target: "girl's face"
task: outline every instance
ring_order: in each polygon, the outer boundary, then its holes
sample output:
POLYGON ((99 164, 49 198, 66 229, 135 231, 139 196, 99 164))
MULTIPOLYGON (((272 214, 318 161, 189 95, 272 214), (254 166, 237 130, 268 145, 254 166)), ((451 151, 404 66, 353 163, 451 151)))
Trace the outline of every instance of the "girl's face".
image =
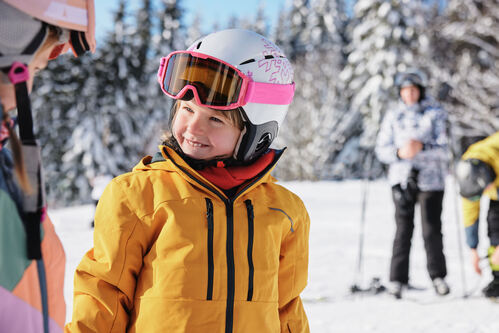
POLYGON ((209 160, 217 158, 224 158, 232 156, 241 132, 229 119, 222 115, 222 111, 217 111, 210 108, 197 105, 194 100, 189 101, 181 101, 173 121, 172 131, 182 150, 185 154, 192 158, 204 160, 209 160))
POLYGON ((410 106, 417 103, 419 101, 420 95, 420 91, 418 87, 413 85, 403 87, 400 91, 401 98, 406 105, 410 106))

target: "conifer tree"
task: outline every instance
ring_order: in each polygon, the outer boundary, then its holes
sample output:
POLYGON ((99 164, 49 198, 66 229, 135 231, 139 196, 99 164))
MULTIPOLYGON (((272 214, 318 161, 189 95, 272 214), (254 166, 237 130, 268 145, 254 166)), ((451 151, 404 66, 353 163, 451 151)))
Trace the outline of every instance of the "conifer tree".
POLYGON ((397 73, 411 67, 415 67, 424 62, 428 44, 428 37, 423 33, 426 22, 426 8, 421 1, 395 0, 359 0, 354 7, 354 15, 350 28, 347 64, 339 77, 344 81, 344 93, 348 100, 348 107, 340 118, 334 139, 331 143, 337 150, 331 158, 334 164, 333 175, 338 178, 351 177, 363 177, 367 169, 381 170, 378 163, 373 157, 373 151, 380 123, 387 109, 398 100, 398 92, 394 86, 394 79, 397 73))
MULTIPOLYGON (((431 28, 433 34, 431 63, 436 83, 440 84, 440 96, 445 102, 446 107, 449 111, 449 117, 453 134, 457 142, 469 136, 487 136, 499 130, 499 38, 498 30, 499 24, 499 3, 495 0, 472 1, 468 0, 460 1, 450 0, 443 15, 439 17, 431 28)), ((456 147, 458 155, 463 152, 465 147, 456 147)))
POLYGON ((331 151, 330 138, 333 131, 336 110, 341 104, 337 90, 338 76, 343 62, 341 29, 343 30, 342 13, 337 9, 341 8, 338 1, 325 1, 319 0, 312 2, 311 8, 291 10, 291 13, 307 13, 303 27, 298 40, 308 42, 300 44, 300 50, 294 60, 294 80, 297 87, 294 100, 289 110, 280 136, 276 144, 284 145, 290 148, 282 158, 284 162, 278 165, 276 172, 281 178, 292 179, 311 179, 316 180, 322 178, 331 151))

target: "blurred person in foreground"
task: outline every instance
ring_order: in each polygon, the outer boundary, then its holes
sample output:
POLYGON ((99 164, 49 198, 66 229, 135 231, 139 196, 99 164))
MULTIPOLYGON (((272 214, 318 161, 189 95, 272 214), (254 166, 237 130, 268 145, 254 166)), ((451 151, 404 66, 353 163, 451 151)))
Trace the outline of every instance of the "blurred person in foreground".
POLYGON ((485 195, 490 199, 487 217, 488 229, 488 235, 490 242, 490 246, 488 250, 489 263, 492 271, 493 279, 483 290, 483 294, 487 297, 499 297, 499 203, 498 199, 499 183, 499 131, 472 145, 466 150, 456 168, 456 174, 460 189, 460 194, 462 197, 462 211, 464 220, 467 243, 471 250, 471 259, 474 270, 479 274, 483 274, 479 264, 480 258, 477 251, 479 240, 478 231, 480 212, 480 198, 485 195))
POLYGON ((23 0, 0 0, 0 107, 2 116, 0 138, 0 332, 62 332, 65 319, 65 304, 63 295, 65 262, 64 250, 51 221, 46 215, 39 147, 33 132, 33 124, 29 94, 32 88, 35 74, 46 66, 48 61, 71 48, 77 56, 95 48, 94 32, 94 1, 73 1, 69 4, 65 1, 23 0), (14 129, 19 125, 19 136, 14 129))
POLYGON ((409 287, 409 261, 414 225, 415 205, 419 203, 421 214, 422 229, 427 261, 427 269, 437 295, 447 295, 450 291, 445 279, 447 272, 443 247, 441 214, 447 168, 447 145, 446 124, 447 114, 426 92, 427 80, 425 74, 415 68, 397 75, 395 83, 400 97, 397 106, 386 113, 381 126, 376 145, 376 153, 379 160, 389 165, 388 177, 391 186, 395 212, 396 231, 393 244, 388 291, 397 298, 401 297, 404 289, 409 287))

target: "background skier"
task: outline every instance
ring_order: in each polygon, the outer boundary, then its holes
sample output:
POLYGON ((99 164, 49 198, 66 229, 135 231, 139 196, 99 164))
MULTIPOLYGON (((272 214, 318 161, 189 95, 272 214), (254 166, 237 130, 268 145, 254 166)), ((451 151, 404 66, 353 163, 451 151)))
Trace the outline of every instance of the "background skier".
POLYGON ((414 225, 415 204, 419 203, 421 212, 423 236, 427 258, 427 268, 437 294, 444 295, 449 294, 449 288, 444 279, 447 273, 441 231, 441 215, 447 165, 447 138, 445 127, 447 114, 437 103, 426 95, 426 77, 420 70, 411 70, 397 75, 396 84, 400 97, 397 107, 387 112, 381 126, 376 145, 376 153, 379 160, 389 165, 388 177, 392 188, 392 193, 395 210, 396 231, 394 240, 390 271, 390 283, 387 290, 399 299, 403 288, 409 284, 409 258, 414 225))
POLYGON ((494 134, 470 146, 463 155, 461 161, 457 164, 456 173, 460 188, 460 193, 462 197, 462 207, 467 243, 471 250, 471 258, 474 269, 477 273, 481 274, 482 272, 479 266, 480 259, 477 251, 477 247, 479 242, 478 230, 480 211, 480 198, 484 195, 490 198, 487 217, 488 227, 488 236, 490 240, 490 246, 488 252, 490 266, 492 270, 493 279, 483 292, 486 297, 499 297, 499 203, 498 199, 499 179, 499 131, 494 134))

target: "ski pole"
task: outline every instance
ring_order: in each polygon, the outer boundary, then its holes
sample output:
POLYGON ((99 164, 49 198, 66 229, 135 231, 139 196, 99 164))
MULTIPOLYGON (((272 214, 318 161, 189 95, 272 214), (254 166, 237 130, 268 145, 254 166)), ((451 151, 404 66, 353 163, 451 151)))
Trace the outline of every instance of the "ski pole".
POLYGON ((460 217, 458 195, 458 190, 457 181, 454 164, 455 160, 455 155, 452 146, 454 142, 454 138, 451 129, 451 125, 449 120, 447 123, 447 129, 451 145, 449 145, 449 149, 451 157, 450 165, 451 173, 453 181, 453 194, 455 214, 456 227, 458 244, 458 250, 460 265, 461 280, 463 293, 463 298, 466 298, 470 295, 466 292, 467 288, 464 267, 463 248, 461 232, 462 224, 460 217))
POLYGON ((467 288, 464 269, 464 260, 463 256, 461 230, 462 226, 460 218, 459 205, 458 197, 457 192, 457 182, 454 173, 453 175, 453 187, 454 204, 456 217, 455 220, 457 225, 456 225, 458 244, 458 249, 460 265, 461 276, 461 280, 463 288, 463 298, 466 298, 470 295, 466 292, 467 288))
POLYGON ((362 192, 361 211, 359 237, 358 249, 357 266, 356 272, 354 280, 354 284, 350 288, 352 293, 354 293, 362 290, 360 285, 362 278, 363 255, 364 239, 365 226, 366 212, 367 201, 369 189, 369 185, 370 181, 369 172, 373 162, 374 156, 374 151, 368 161, 367 170, 364 171, 364 180, 362 186, 362 192))
POLYGON ((356 275, 354 280, 354 284, 351 288, 351 291, 354 292, 361 290, 360 285, 362 278, 362 272, 363 250, 364 239, 365 219, 365 215, 367 199, 369 186, 369 180, 365 178, 362 187, 362 197, 361 210, 360 227, 359 236, 358 251, 357 264, 356 275))

